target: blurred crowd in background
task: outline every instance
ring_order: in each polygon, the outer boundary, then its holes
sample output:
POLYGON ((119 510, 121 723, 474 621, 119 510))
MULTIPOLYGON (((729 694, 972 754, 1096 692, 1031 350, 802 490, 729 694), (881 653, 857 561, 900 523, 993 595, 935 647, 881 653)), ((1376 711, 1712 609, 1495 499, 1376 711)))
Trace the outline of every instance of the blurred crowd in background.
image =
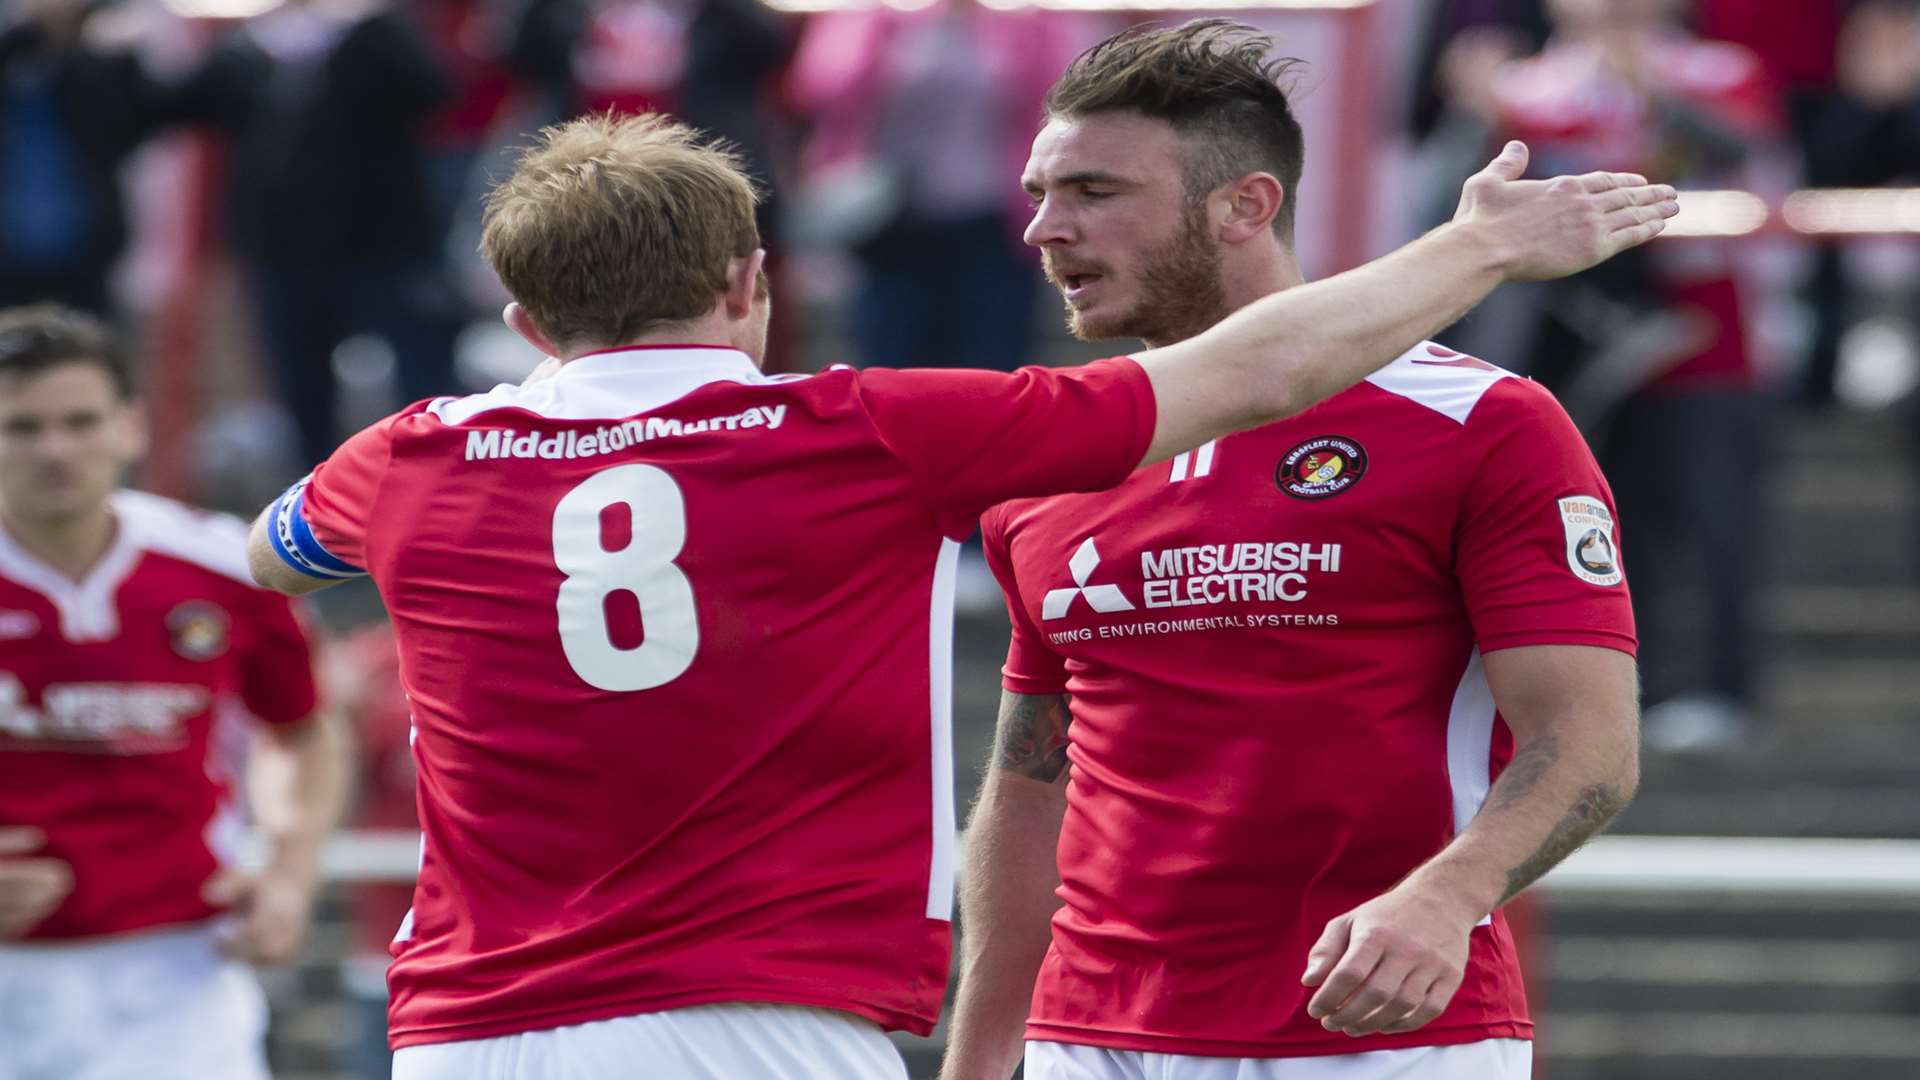
MULTIPOLYGON (((761 213, 777 298, 769 365, 809 371, 829 363, 993 367, 1078 360, 1103 351, 1067 341, 1023 230, 1030 208, 1018 182, 1045 89, 1076 52, 1141 15, 990 7, 968 0, 797 15, 747 0, 282 0, 9 0, 0 19, 0 306, 51 299, 106 315, 143 342, 151 363, 188 371, 189 406, 171 437, 191 447, 183 496, 250 512, 359 426, 407 401, 516 379, 538 361, 497 325, 504 294, 474 252, 486 188, 539 126, 589 110, 667 110, 735 143, 769 194, 761 213)), ((1764 714, 1754 606, 1770 522, 1760 494, 1795 415, 1835 409, 1908 409, 1916 374, 1909 245, 1895 238, 1829 244, 1726 239, 1666 239, 1570 281, 1507 290, 1445 337, 1448 344, 1542 380, 1559 395, 1598 450, 1621 503, 1624 554, 1639 615, 1650 749, 1705 752, 1737 743, 1764 714)), ((1908 0, 1386 0, 1368 47, 1391 90, 1373 102, 1380 248, 1446 219, 1461 182, 1509 136, 1529 140, 1536 174, 1633 169, 1685 189, 1748 190, 1773 202, 1795 188, 1920 185, 1920 5, 1908 0)), ((363 720, 363 823, 404 827, 412 821, 405 710, 378 623, 338 648, 334 683, 363 720)), ((406 907, 403 893, 367 899, 368 1024, 376 1024, 384 933, 406 907)), ((1332 124, 1306 116, 1310 164, 1355 119, 1334 110, 1332 124)), ((1334 61, 1312 56, 1301 89, 1327 95, 1334 61)), ((1314 276, 1342 270, 1324 257, 1306 263, 1314 276)))

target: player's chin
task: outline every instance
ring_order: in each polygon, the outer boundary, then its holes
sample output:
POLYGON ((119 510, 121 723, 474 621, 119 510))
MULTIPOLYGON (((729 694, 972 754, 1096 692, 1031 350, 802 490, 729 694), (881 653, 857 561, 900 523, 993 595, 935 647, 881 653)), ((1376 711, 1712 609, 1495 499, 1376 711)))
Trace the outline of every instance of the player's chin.
POLYGON ((105 497, 106 493, 93 490, 77 482, 59 481, 37 485, 20 500, 23 505, 17 508, 36 519, 61 519, 81 514, 105 497))
POLYGON ((1129 336, 1126 328, 1127 320, 1097 308, 1080 309, 1069 305, 1066 310, 1067 329, 1078 340, 1090 342, 1129 336))

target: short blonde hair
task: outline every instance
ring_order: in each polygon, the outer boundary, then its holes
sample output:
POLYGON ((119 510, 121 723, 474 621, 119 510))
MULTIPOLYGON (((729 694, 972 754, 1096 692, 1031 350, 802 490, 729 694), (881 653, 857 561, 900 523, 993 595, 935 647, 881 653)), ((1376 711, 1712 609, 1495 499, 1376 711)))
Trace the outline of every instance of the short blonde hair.
POLYGON ((538 328, 559 346, 623 344, 654 328, 704 316, 725 292, 730 261, 750 255, 761 243, 754 215, 759 193, 733 150, 659 114, 617 116, 589 115, 544 130, 513 171, 487 198, 480 251, 538 328))

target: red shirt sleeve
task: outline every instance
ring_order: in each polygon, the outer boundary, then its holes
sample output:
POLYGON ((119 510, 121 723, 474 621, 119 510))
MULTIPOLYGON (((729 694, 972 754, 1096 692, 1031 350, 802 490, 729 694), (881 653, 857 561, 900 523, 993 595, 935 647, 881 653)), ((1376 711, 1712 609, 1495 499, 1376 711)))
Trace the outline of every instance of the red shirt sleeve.
POLYGON ((313 646, 301 605, 289 597, 264 590, 250 590, 254 602, 248 612, 244 651, 240 657, 241 697, 251 714, 267 725, 279 726, 297 723, 314 714, 318 698, 313 661, 313 646))
POLYGON ((1551 394, 1527 379, 1509 378, 1491 388, 1469 416, 1458 447, 1462 505, 1455 538, 1455 567, 1482 652, 1528 645, 1567 644, 1602 646, 1633 654, 1636 643, 1630 600, 1622 569, 1614 498, 1584 440, 1551 394))
POLYGON ((1119 483, 1137 467, 1151 442, 1156 416, 1152 387, 1143 369, 1126 357, 1065 369, 1026 367, 1011 373, 965 370, 861 371, 856 392, 884 442, 920 483, 937 511, 942 532, 957 539, 968 535, 984 509, 1013 498, 1105 489, 1119 483))
POLYGON ((366 567, 365 540, 367 523, 390 457, 394 428, 399 420, 420 410, 418 404, 374 424, 351 437, 310 474, 301 511, 314 536, 332 556, 359 567, 366 567))
POLYGON ((1033 695, 1059 694, 1066 692, 1067 680, 1064 659, 1047 645, 1044 635, 1032 621, 1021 601, 1006 537, 1005 511, 997 508, 988 512, 981 520, 983 554, 988 565, 998 581, 1006 599, 1012 629, 1007 658, 1002 670, 1002 688, 1015 693, 1033 695))

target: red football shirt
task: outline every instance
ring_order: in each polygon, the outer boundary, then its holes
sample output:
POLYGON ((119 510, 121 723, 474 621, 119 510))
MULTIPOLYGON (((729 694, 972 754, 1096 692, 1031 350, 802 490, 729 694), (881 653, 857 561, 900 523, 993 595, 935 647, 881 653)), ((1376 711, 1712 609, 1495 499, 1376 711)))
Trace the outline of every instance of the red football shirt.
POLYGON ((256 588, 245 564, 245 525, 140 492, 118 492, 111 499, 118 530, 110 548, 81 581, 74 581, 35 558, 0 530, 0 824, 36 826, 48 836, 44 854, 66 860, 74 870, 74 891, 28 938, 65 940, 198 921, 215 913, 200 897, 201 886, 236 852, 244 821, 235 802, 235 770, 243 758, 247 716, 278 726, 309 717, 316 701, 309 643, 287 597, 256 588))
POLYGON ((1415 1033, 1354 1038, 1327 1031, 1306 1014, 1305 957, 1329 920, 1384 892, 1445 845, 1471 820, 1512 751, 1479 663, 1482 652, 1533 644, 1583 644, 1632 651, 1634 640, 1609 491, 1585 445, 1552 398, 1535 384, 1437 347, 1419 347, 1365 382, 1295 418, 1223 439, 1135 473, 1112 493, 1012 502, 985 515, 985 553, 1009 594, 1014 631, 1003 685, 1021 694, 1071 693, 1069 804, 1058 847, 1063 900, 1034 996, 1028 1037, 1125 1049, 1239 1057, 1307 1056, 1530 1035, 1513 943, 1500 914, 1474 931, 1465 982, 1445 1014, 1415 1033))
POLYGON ((575 360, 546 382, 416 405, 354 437, 274 511, 285 557, 311 574, 372 573, 393 618, 415 724, 424 856, 412 916, 394 950, 391 1027, 396 1046, 478 1038, 705 1003, 760 1000, 831 1007, 925 1034, 932 1026, 947 979, 953 828, 950 745, 950 600, 957 543, 987 506, 1016 495, 1112 486, 1143 456, 1155 422, 1150 385, 1137 364, 1119 360, 1070 371, 918 372, 837 369, 811 377, 767 377, 735 350, 689 347, 614 351, 575 360))

